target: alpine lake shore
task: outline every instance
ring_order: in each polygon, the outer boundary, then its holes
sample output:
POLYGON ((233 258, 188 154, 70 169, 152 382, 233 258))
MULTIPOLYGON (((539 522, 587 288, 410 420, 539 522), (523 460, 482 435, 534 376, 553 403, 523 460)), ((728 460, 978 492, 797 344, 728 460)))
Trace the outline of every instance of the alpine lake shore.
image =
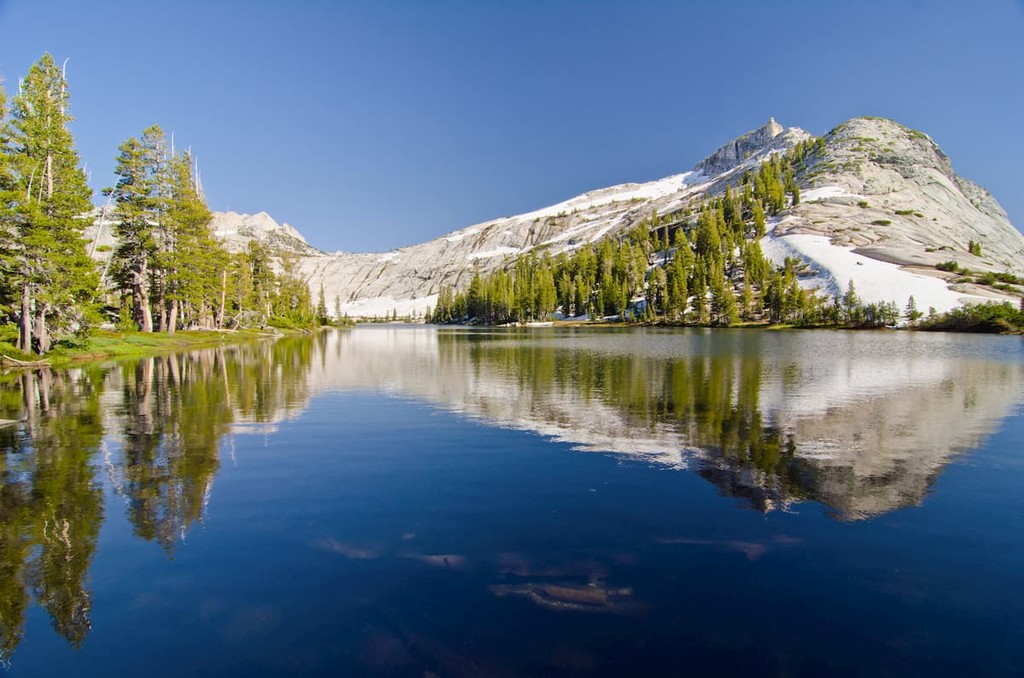
POLYGON ((306 329, 267 330, 254 328, 232 330, 181 330, 171 334, 163 332, 124 332, 112 330, 98 330, 79 340, 58 342, 51 351, 42 356, 26 353, 18 349, 12 341, 0 337, 0 367, 3 371, 38 367, 65 368, 86 363, 109 360, 138 358, 193 349, 202 349, 243 343, 282 336, 309 334, 320 330, 306 329))

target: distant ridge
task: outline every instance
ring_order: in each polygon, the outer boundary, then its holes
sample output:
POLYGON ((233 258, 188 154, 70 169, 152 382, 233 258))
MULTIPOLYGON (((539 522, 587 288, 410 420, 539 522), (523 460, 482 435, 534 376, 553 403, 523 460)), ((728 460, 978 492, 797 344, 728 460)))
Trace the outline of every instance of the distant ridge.
MULTIPOLYGON (((854 279, 864 301, 904 301, 912 293, 923 306, 944 310, 964 302, 980 301, 993 292, 955 282, 955 276, 935 272, 934 265, 951 259, 974 270, 1024 274, 1024 239, 989 192, 954 173, 950 160, 927 135, 890 120, 855 117, 825 134, 823 154, 795 177, 803 196, 800 204, 779 214, 762 244, 765 253, 779 261, 790 255, 801 259, 818 274, 801 282, 833 293, 854 279), (981 243, 981 257, 967 252, 968 241, 981 243)), ((474 271, 485 273, 528 251, 557 255, 623 232, 657 211, 660 215, 692 206, 741 182, 743 175, 776 153, 784 153, 812 135, 796 127, 785 128, 772 117, 767 123, 726 143, 687 172, 652 181, 596 189, 551 206, 458 229, 436 239, 384 253, 324 253, 309 245, 296 228, 275 222, 268 214, 216 213, 212 228, 236 252, 253 240, 299 255, 301 270, 314 290, 322 285, 327 299, 338 299, 342 312, 352 315, 420 315, 435 304, 442 286, 465 287, 474 271)))

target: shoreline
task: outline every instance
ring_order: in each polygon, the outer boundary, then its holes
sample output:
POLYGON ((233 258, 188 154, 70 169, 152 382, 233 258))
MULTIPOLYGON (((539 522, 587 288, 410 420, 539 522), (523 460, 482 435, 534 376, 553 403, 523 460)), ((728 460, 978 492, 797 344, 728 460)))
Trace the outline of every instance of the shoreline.
POLYGON ((60 369, 100 361, 149 356, 186 350, 235 345, 266 339, 315 333, 327 328, 318 328, 314 330, 298 330, 294 329, 270 331, 252 329, 234 330, 185 330, 170 334, 159 332, 148 333, 136 332, 97 331, 77 345, 59 345, 45 355, 27 354, 15 348, 10 342, 0 342, 0 355, 12 362, 3 361, 3 372, 47 367, 60 369))

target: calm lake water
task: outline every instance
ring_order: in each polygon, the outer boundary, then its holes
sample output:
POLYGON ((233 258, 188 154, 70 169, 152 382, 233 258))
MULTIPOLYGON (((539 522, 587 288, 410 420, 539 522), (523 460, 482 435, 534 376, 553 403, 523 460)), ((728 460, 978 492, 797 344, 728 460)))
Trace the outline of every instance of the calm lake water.
POLYGON ((1020 675, 1024 670, 1024 342, 1019 338, 901 333, 555 329, 478 331, 401 327, 370 327, 318 336, 70 370, 0 376, 0 418, 19 420, 0 429, 0 670, 10 676, 351 675, 440 676, 633 675, 1020 675))

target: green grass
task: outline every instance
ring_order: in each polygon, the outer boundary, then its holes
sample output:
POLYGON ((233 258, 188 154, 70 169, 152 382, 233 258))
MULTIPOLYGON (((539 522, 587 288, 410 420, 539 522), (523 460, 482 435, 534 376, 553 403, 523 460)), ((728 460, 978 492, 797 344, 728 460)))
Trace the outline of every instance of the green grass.
POLYGON ((180 331, 172 335, 156 333, 98 331, 82 341, 73 343, 58 343, 50 352, 43 356, 31 355, 17 350, 10 340, 0 340, 0 354, 22 361, 45 360, 55 367, 59 367, 91 361, 144 356, 195 348, 212 347, 251 341, 267 335, 257 330, 241 330, 236 332, 198 331, 180 331))

